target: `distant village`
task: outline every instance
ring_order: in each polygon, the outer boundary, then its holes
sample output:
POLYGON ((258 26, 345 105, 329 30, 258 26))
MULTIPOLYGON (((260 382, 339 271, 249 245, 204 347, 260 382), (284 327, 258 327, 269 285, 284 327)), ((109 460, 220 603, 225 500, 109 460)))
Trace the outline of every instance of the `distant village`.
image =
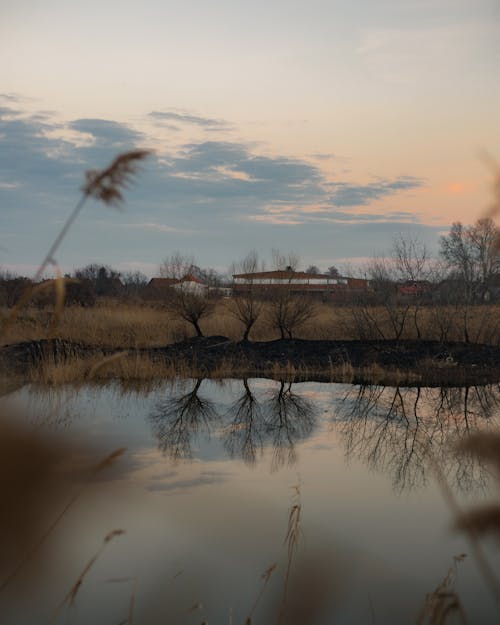
MULTIPOLYGON (((327 274, 314 271, 299 271, 288 267, 284 269, 231 274, 228 278, 211 270, 207 271, 193 267, 180 277, 154 277, 150 279, 138 272, 120 273, 107 266, 90 265, 66 276, 66 304, 71 305, 93 306, 101 299, 128 299, 160 302, 180 291, 199 297, 247 297, 251 294, 264 299, 270 298, 276 291, 285 289, 292 295, 314 298, 325 303, 350 304, 360 302, 375 303, 382 297, 395 297, 402 302, 415 300, 424 303, 444 303, 456 299, 465 289, 460 279, 452 276, 438 281, 409 279, 398 281, 389 279, 343 276, 332 268, 327 274)), ((12 307, 30 282, 29 278, 3 274, 0 278, 0 305, 12 307)), ((476 284, 476 303, 500 302, 500 272, 492 275, 487 285, 476 284)), ((43 290, 33 299, 43 305, 50 296, 44 296, 43 290)))
MULTIPOLYGON (((482 218, 469 227, 458 222, 452 225, 449 234, 441 237, 439 258, 431 258, 426 246, 417 239, 401 235, 394 238, 391 253, 385 257, 373 258, 357 275, 343 275, 334 265, 323 271, 311 264, 305 271, 299 270, 299 259, 295 253, 282 254, 278 249, 272 250, 272 270, 266 270, 265 264, 254 251, 233 265, 227 274, 199 267, 193 257, 175 251, 160 264, 158 277, 149 278, 140 272, 119 272, 106 265, 90 264, 65 276, 66 303, 87 306, 93 305, 101 298, 115 298, 162 302, 182 293, 197 297, 254 298, 269 299, 279 292, 286 292, 289 296, 314 298, 327 303, 347 303, 379 304, 389 300, 430 304, 466 302, 471 305, 500 302, 500 230, 491 218, 482 218)), ((0 266, 0 306, 12 307, 31 282, 29 278, 2 272, 0 266)), ((42 306, 49 296, 39 284, 32 300, 42 306)))

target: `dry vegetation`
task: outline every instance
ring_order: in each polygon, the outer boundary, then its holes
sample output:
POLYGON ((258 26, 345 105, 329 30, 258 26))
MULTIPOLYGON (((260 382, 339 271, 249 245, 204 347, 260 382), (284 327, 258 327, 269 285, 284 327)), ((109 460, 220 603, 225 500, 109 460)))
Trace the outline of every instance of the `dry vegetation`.
MULTIPOLYGON (((154 358, 150 356, 123 351, 109 357, 98 355, 71 358, 63 362, 45 356, 37 366, 29 370, 25 380, 38 384, 54 386, 74 385, 79 386, 91 383, 105 383, 117 379, 125 390, 138 388, 143 391, 154 388, 165 379, 182 378, 207 378, 223 380, 230 378, 243 378, 248 375, 248 368, 244 364, 232 361, 223 361, 208 373, 206 367, 198 367, 181 360, 174 363, 154 358)), ((292 381, 313 379, 317 377, 343 383, 356 383, 360 380, 376 385, 417 383, 421 381, 421 374, 397 369, 389 370, 375 363, 364 367, 355 368, 349 363, 330 366, 326 371, 295 364, 289 362, 285 364, 274 363, 258 372, 269 379, 292 381)))
MULTIPOLYGON (((76 306, 66 307, 61 315, 56 329, 53 323, 53 312, 49 309, 25 308, 18 316, 15 324, 8 327, 2 338, 2 344, 56 337, 83 344, 122 349, 167 345, 187 339, 195 334, 191 325, 159 305, 142 305, 110 301, 91 308, 76 306)), ((302 326, 297 332, 298 338, 324 340, 337 340, 394 338, 393 319, 395 312, 384 307, 361 307, 335 306, 317 303, 315 316, 302 326)), ((419 331, 423 340, 463 341, 465 325, 471 342, 500 346, 500 305, 485 305, 472 307, 436 306, 418 309, 419 331)), ((229 311, 229 299, 220 299, 216 304, 214 313, 200 322, 203 332, 207 336, 222 335, 236 341, 243 339, 244 325, 229 311)), ((265 311, 257 320, 251 331, 250 339, 254 341, 267 341, 279 338, 279 332, 269 324, 265 311)), ((400 339, 418 339, 414 324, 413 315, 409 312, 400 339)))

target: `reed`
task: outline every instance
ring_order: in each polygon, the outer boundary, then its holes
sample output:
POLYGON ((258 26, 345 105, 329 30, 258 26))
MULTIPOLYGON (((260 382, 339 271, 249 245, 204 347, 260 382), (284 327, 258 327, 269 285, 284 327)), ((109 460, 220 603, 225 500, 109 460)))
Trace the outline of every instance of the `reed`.
MULTIPOLYGON (((91 345, 124 349, 172 344, 194 336, 192 329, 160 305, 113 301, 106 301, 94 307, 68 306, 58 312, 58 322, 55 328, 53 310, 26 306, 17 313, 16 323, 8 325, 0 339, 0 345, 53 337, 91 345)), ((298 333, 299 339, 332 340, 375 339, 381 336, 369 333, 369 328, 360 328, 356 321, 356 307, 337 307, 330 304, 318 304, 314 323, 306 324, 298 333)), ((421 340, 437 340, 462 341, 464 336, 463 319, 451 307, 427 307, 420 311, 421 340), (442 329, 446 325, 446 339, 442 329)), ((468 331, 472 342, 500 346, 500 305, 476 306, 468 312, 468 331)), ((213 314, 199 323, 206 336, 221 335, 237 341, 242 339, 244 327, 229 311, 227 301, 222 299, 217 302, 213 314)), ((279 334, 267 325, 264 314, 253 326, 250 339, 254 341, 267 341, 279 338, 279 334)), ((382 309, 374 307, 369 311, 388 339, 392 337, 382 309)), ((417 339, 414 328, 408 327, 400 338, 407 339, 417 339)), ((9 316, 10 311, 3 310, 3 317, 9 316)))
POLYGON ((62 600, 56 607, 46 625, 52 625, 57 619, 62 610, 66 606, 73 606, 79 591, 86 577, 109 543, 116 537, 123 535, 125 531, 121 529, 114 529, 105 536, 100 547, 87 563, 79 575, 76 580, 62 600))

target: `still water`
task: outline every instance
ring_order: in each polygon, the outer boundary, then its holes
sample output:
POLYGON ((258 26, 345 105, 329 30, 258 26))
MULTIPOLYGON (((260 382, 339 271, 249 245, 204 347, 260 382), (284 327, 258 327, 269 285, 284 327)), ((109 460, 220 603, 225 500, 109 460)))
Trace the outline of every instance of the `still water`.
MULTIPOLYGON (((354 624, 387 624, 416 623, 425 597, 437 587, 459 555, 468 554, 457 566, 455 590, 471 623, 498 623, 500 611, 479 571, 467 539, 453 528, 454 516, 435 475, 441 472, 457 503, 465 508, 498 498, 497 483, 488 465, 456 453, 455 442, 472 431, 499 429, 500 388, 397 388, 317 383, 288 383, 259 379, 223 381, 197 380, 167 382, 152 389, 124 389, 120 384, 57 389, 25 387, 7 398, 30 427, 67 442, 82 465, 95 463, 117 448, 128 450, 110 467, 104 469, 83 489, 36 556, 50 565, 27 586, 22 573, 10 589, 10 600, 4 600, 2 623, 49 623, 55 610, 110 531, 121 528, 126 532, 110 541, 85 576, 74 601, 61 606, 54 623, 190 623, 243 624, 251 614, 253 623, 277 623, 284 604, 293 605, 294 622, 354 624)), ((500 545, 489 539, 480 543, 493 569, 500 575, 500 545)))

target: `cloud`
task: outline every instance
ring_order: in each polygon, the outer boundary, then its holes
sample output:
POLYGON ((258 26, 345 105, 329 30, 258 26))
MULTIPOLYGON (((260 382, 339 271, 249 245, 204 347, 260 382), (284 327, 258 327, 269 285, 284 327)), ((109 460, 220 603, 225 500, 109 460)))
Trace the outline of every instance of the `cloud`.
POLYGON ((7 93, 1 93, 0 96, 0 98, 15 102, 17 101, 17 97, 13 94, 7 93))
POLYGON ((394 181, 386 180, 382 180, 364 185, 356 185, 348 183, 338 182, 333 183, 334 191, 331 198, 331 203, 337 206, 362 206, 396 193, 401 191, 414 189, 424 186, 424 180, 411 176, 399 176, 394 181))
POLYGON ((155 492, 164 492, 185 491, 202 486, 224 483, 228 480, 231 475, 229 472, 217 471, 203 471, 200 475, 194 478, 172 480, 164 479, 164 477, 160 476, 153 478, 152 482, 147 488, 147 490, 155 492))
POLYGON ((406 212, 370 213, 353 213, 334 211, 329 210, 325 208, 312 211, 298 207, 279 211, 271 210, 265 214, 251 215, 247 219, 270 224, 283 225, 302 225, 307 223, 340 224, 386 223, 398 223, 405 224, 418 222, 418 218, 414 213, 406 212))
MULTIPOLYGON (((134 249, 134 257, 150 266, 159 262, 169 250, 178 248, 214 259, 211 264, 220 266, 232 259, 230 255, 255 246, 302 248, 309 245, 316 249, 316 242, 329 232, 330 239, 342 236, 339 254, 345 257, 348 228, 418 222, 418 216, 403 210, 385 214, 382 208, 361 214, 357 208, 420 187, 424 181, 411 175, 380 179, 361 184, 326 178, 318 162, 282 155, 265 155, 245 142, 220 140, 188 141, 173 151, 155 155, 147 160, 135 184, 127 190, 125 211, 133 215, 126 224, 115 212, 90 202, 71 231, 68 243, 57 259, 61 265, 80 266, 92 258, 111 265, 130 258, 130 250, 134 249)), ((106 166, 119 151, 148 146, 148 136, 128 124, 97 118, 82 118, 63 123, 48 115, 27 114, 14 103, 0 109, 0 231, 10 236, 8 250, 0 251, 0 262, 35 265, 45 253, 59 227, 78 198, 85 171, 106 166)), ((352 249, 353 255, 362 255, 366 250, 352 249)))
POLYGON ((161 232, 178 232, 179 229, 163 224, 154 223, 148 222, 143 223, 129 223, 121 224, 121 227, 126 228, 138 229, 143 230, 161 232))
POLYGON ((68 128, 91 136, 96 145, 105 145, 114 149, 130 149, 135 146, 138 142, 144 139, 144 135, 125 124, 110 120, 100 119, 87 119, 83 118, 72 121, 68 124, 68 128))
POLYGON ((249 219, 258 222, 275 225, 292 225, 290 226, 300 225, 304 223, 302 220, 284 215, 265 214, 261 215, 252 215, 247 218, 249 219))
POLYGON ((149 117, 162 122, 174 122, 178 124, 188 124, 197 126, 209 131, 216 131, 231 130, 233 127, 227 122, 223 120, 200 116, 187 113, 183 113, 174 111, 153 111, 149 113, 149 117))

